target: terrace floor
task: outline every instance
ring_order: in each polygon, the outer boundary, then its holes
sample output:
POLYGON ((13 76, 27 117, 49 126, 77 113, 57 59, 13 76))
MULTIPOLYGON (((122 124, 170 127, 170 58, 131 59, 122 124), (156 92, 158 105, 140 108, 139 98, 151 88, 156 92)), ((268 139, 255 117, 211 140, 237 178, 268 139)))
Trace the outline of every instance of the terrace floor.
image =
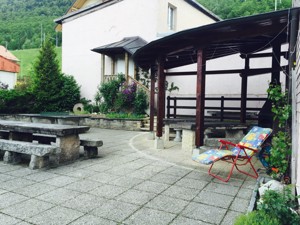
MULTIPOLYGON (((34 170, 27 169, 27 165, 7 165, 0 161, 0 224, 8 225, 12 224, 25 225, 31 224, 42 225, 80 225, 113 224, 144 225, 215 224, 233 224, 234 218, 239 215, 246 212, 256 183, 255 179, 236 173, 228 183, 224 183, 211 177, 207 173, 208 167, 200 165, 191 160, 191 152, 186 152, 181 149, 180 143, 169 142, 166 149, 162 150, 154 149, 154 141, 148 139, 148 133, 101 129, 92 129, 83 135, 101 137, 104 144, 99 150, 99 157, 95 159, 81 160, 52 169, 34 170)), ((227 164, 221 164, 220 171, 227 164)), ((258 162, 256 166, 261 166, 258 162)))

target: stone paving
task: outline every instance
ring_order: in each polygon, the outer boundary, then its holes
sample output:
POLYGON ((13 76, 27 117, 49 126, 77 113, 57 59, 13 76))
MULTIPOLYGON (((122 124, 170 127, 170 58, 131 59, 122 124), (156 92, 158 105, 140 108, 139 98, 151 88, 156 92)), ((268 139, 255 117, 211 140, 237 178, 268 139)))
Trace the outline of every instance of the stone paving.
MULTIPOLYGON (((7 165, 0 161, 0 225, 7 225, 13 224, 22 225, 34 224, 39 225, 107 225, 125 224, 130 225, 176 225, 183 224, 192 225, 217 224, 224 225, 233 224, 234 218, 239 215, 246 212, 256 181, 241 174, 234 174, 232 179, 228 183, 224 183, 213 178, 207 174, 208 167, 199 165, 191 160, 191 152, 182 150, 179 143, 169 142, 164 150, 154 150, 154 141, 148 139, 148 133, 99 129, 92 129, 87 133, 83 135, 102 137, 104 145, 99 149, 99 158, 86 160, 80 159, 73 163, 51 169, 31 170, 27 168, 28 162, 21 165, 7 165)), ((222 170, 227 166, 223 163, 219 169, 222 170)))

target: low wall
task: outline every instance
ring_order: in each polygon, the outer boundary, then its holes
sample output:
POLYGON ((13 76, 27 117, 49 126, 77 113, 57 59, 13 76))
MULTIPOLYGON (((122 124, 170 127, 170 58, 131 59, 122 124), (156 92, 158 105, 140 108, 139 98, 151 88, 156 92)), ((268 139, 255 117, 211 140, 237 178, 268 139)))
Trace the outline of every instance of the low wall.
POLYGON ((96 117, 84 116, 72 116, 74 115, 66 116, 47 116, 36 114, 20 114, 10 115, 6 114, 6 115, 2 114, 0 117, 1 120, 12 120, 28 122, 44 123, 51 124, 58 123, 56 124, 75 125, 89 126, 91 127, 109 129, 125 130, 132 131, 140 131, 140 128, 144 127, 146 119, 113 119, 96 117))

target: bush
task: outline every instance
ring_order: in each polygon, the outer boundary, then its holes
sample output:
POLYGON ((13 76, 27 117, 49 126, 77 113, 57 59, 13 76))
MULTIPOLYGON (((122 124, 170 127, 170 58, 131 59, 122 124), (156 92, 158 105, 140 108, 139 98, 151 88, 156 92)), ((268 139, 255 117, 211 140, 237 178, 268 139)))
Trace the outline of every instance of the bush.
POLYGON ((0 113, 30 113, 34 112, 33 107, 34 109, 35 97, 33 93, 29 91, 17 90, 11 89, 13 90, 0 90, 0 113))
POLYGON ((234 224, 237 225, 300 225, 300 216, 292 210, 297 206, 296 198, 291 192, 290 187, 285 187, 283 192, 279 192, 272 190, 267 190, 261 198, 261 201, 259 202, 257 207, 258 211, 254 211, 245 215, 242 215, 237 218, 234 224))
POLYGON ((139 89, 136 93, 135 99, 134 102, 134 113, 137 114, 145 114, 145 110, 147 109, 148 105, 147 100, 147 96, 145 92, 146 91, 140 90, 139 89))

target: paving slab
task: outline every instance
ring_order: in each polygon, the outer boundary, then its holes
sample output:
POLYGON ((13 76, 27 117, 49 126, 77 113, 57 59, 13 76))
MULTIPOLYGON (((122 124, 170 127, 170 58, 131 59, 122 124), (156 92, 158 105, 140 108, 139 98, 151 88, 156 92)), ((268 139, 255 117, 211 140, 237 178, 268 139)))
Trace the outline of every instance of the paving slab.
MULTIPOLYGON (((227 183, 222 182, 208 175, 207 171, 209 167, 198 164, 191 160, 191 153, 181 150, 181 143, 169 142, 163 150, 154 149, 154 141, 148 139, 147 133, 92 128, 84 135, 92 137, 102 137, 104 145, 99 148, 99 158, 84 160, 80 159, 72 163, 61 165, 57 168, 37 170, 29 170, 26 165, 8 165, 0 161, 0 224, 8 225, 12 224, 25 225, 31 224, 40 225, 80 225, 103 225, 119 225, 123 224, 132 225, 178 225, 211 224, 226 225, 233 224, 236 217, 247 211, 248 206, 256 180, 248 177, 235 171, 231 180, 227 183)), ((223 175, 228 166, 224 164, 215 167, 216 172, 223 175)), ((261 166, 257 161, 256 166, 261 166)))

